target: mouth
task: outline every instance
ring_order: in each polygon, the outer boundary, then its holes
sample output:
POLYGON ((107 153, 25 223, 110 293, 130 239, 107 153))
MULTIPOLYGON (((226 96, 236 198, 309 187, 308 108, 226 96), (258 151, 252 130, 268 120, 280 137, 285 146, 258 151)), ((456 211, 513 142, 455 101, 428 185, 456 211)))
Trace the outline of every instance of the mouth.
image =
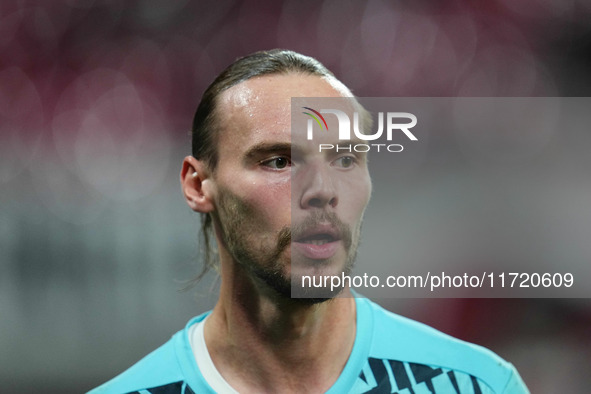
POLYGON ((320 234, 315 234, 301 238, 296 240, 296 242, 305 244, 316 245, 325 245, 325 244, 337 241, 338 239, 333 236, 333 235, 325 233, 318 233, 320 234))
POLYGON ((310 259, 317 260, 327 259, 333 256, 337 251, 340 244, 341 238, 337 230, 330 226, 320 226, 308 229, 295 238, 294 245, 299 252, 304 256, 310 259))

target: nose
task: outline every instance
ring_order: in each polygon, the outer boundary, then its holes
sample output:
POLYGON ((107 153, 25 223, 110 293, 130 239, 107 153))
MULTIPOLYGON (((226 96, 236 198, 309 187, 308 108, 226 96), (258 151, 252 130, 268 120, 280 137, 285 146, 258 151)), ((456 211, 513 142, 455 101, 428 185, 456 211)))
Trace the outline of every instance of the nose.
POLYGON ((309 168, 303 180, 302 184, 303 188, 300 203, 301 208, 305 209, 318 208, 324 209, 328 207, 335 208, 338 204, 338 199, 335 181, 331 176, 329 169, 322 166, 309 168))

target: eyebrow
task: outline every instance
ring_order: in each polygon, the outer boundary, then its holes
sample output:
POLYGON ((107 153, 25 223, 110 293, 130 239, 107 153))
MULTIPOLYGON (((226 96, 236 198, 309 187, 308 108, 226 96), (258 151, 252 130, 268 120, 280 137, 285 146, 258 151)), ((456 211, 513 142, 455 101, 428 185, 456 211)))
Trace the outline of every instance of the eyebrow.
POLYGON ((292 148, 292 144, 290 142, 282 143, 273 143, 263 142, 254 145, 248 149, 245 154, 245 158, 251 159, 257 156, 266 154, 284 152, 290 152, 292 148))
POLYGON ((360 159, 365 161, 367 164, 369 157, 368 152, 362 151, 354 151, 353 146, 357 144, 361 140, 350 140, 347 142, 340 142, 335 144, 333 148, 326 151, 328 155, 335 157, 341 154, 346 153, 350 153, 354 155, 360 159))
POLYGON ((358 140, 350 140, 347 142, 340 142, 334 145, 333 149, 336 153, 338 151, 339 153, 342 152, 346 151, 346 149, 350 149, 353 154, 353 152, 358 153, 367 153, 362 151, 360 152, 354 151, 353 148, 354 145, 362 144, 365 145, 364 141, 358 140))

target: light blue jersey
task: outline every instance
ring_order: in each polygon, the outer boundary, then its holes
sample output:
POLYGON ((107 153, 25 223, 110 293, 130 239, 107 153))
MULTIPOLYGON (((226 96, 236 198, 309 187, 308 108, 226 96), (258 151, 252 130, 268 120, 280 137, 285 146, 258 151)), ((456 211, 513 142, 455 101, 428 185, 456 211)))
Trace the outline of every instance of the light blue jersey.
MULTIPOLYGON (((357 298, 357 332, 352 352, 339 378, 327 393, 333 394, 352 393, 447 394, 521 394, 529 392, 514 367, 489 350, 451 337, 425 325, 394 314, 365 298, 357 298)), ((189 340, 189 328, 204 319, 209 312, 192 319, 183 330, 175 334, 169 341, 114 379, 91 391, 90 394, 110 393, 171 394, 214 393, 198 369, 189 340)))

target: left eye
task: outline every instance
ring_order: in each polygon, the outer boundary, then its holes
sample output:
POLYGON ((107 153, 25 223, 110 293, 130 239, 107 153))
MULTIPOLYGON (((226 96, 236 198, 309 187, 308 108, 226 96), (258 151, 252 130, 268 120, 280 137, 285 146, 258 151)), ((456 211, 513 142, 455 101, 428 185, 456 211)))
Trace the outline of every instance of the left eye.
POLYGON ((355 163, 355 158, 354 158, 350 156, 343 156, 334 161, 337 165, 343 168, 348 168, 354 165, 355 163))
POLYGON ((271 159, 267 160, 261 163, 265 166, 274 169, 283 169, 289 166, 291 163, 289 159, 281 156, 282 157, 275 157, 271 159))

